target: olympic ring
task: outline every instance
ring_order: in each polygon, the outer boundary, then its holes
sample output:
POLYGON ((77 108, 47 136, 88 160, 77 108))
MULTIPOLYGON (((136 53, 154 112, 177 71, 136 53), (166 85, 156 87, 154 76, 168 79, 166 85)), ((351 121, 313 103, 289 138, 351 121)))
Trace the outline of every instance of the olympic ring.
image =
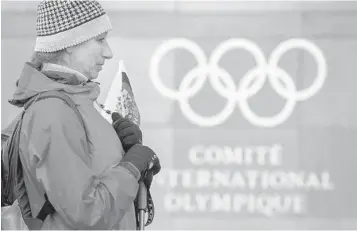
POLYGON ((164 96, 179 102, 181 110, 186 117, 190 122, 203 127, 210 127, 219 125, 225 122, 233 112, 236 106, 241 110, 243 116, 252 124, 256 126, 269 127, 277 126, 285 122, 291 115, 298 101, 303 101, 308 99, 315 95, 322 87, 325 81, 327 74, 327 66, 325 58, 322 51, 313 42, 300 38, 296 38, 287 40, 278 45, 273 51, 267 61, 262 50, 254 43, 246 39, 241 39, 235 38, 227 40, 218 45, 213 51, 208 61, 204 52, 197 44, 190 40, 183 38, 175 38, 162 43, 153 54, 150 65, 150 78, 155 88, 164 96), (311 86, 298 92, 291 76, 278 66, 279 61, 285 53, 292 49, 304 49, 312 55, 317 64, 317 74, 315 79, 311 86), (192 53, 198 62, 196 66, 185 75, 177 91, 170 89, 163 84, 159 76, 159 65, 164 56, 170 51, 179 48, 187 50, 192 53), (258 93, 262 88, 267 80, 278 95, 286 99, 287 101, 283 109, 277 114, 271 117, 262 117, 257 115, 253 112, 248 104, 248 99, 258 93), (194 111, 189 104, 188 100, 200 91, 207 79, 215 91, 221 96, 228 100, 222 111, 215 115, 208 117, 201 116, 194 111), (255 60, 257 65, 246 73, 242 78, 237 88, 231 75, 225 70, 218 66, 220 59, 224 56, 226 52, 233 49, 243 49, 251 53, 255 60))

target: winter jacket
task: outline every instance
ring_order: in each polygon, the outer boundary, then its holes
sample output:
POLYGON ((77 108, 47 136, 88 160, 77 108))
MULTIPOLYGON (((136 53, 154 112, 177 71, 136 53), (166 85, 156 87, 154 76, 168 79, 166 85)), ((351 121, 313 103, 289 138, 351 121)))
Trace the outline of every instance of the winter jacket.
POLYGON ((45 64, 41 70, 33 67, 30 63, 26 63, 19 80, 12 103, 18 106, 22 106, 30 99, 45 91, 54 90, 62 91, 75 102, 84 121, 84 127, 73 110, 60 99, 51 98, 39 101, 30 106, 24 116, 20 139, 20 154, 24 171, 24 175, 32 216, 36 217, 44 202, 44 192, 57 212, 47 216, 41 229, 79 229, 83 230, 94 229, 98 230, 117 229, 136 229, 136 225, 133 201, 137 195, 138 187, 139 172, 133 173, 125 168, 118 165, 124 153, 121 143, 111 124, 105 120, 94 106, 94 102, 100 93, 100 89, 97 83, 91 81, 87 82, 85 77, 78 72, 62 66, 51 64, 45 64))

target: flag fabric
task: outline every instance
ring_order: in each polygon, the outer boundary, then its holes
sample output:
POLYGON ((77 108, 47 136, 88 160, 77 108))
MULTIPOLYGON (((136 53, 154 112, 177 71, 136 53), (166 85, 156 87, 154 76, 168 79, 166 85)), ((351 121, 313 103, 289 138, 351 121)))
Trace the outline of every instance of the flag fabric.
POLYGON ((113 122, 111 118, 111 113, 115 112, 119 113, 122 117, 127 118, 131 121, 139 126, 140 124, 140 114, 137 106, 129 79, 127 74, 126 69, 122 60, 119 61, 118 71, 112 82, 111 86, 109 91, 104 105, 107 110, 103 110, 101 114, 107 121, 111 123, 113 122))
POLYGON ((123 61, 122 61, 120 62, 119 63, 119 71, 121 72, 122 84, 121 94, 118 97, 118 101, 116 109, 116 111, 124 117, 129 119, 131 121, 139 126, 140 124, 140 115, 134 96, 132 89, 123 61))

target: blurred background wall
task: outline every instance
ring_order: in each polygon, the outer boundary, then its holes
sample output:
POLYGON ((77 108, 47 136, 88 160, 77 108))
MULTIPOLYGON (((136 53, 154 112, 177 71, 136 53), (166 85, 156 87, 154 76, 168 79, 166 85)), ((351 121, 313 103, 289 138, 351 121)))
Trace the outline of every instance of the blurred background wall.
MULTIPOLYGON (((101 1, 111 18, 114 28, 108 39, 115 55, 113 59, 108 61, 100 75, 101 89, 100 101, 104 103, 112 80, 117 70, 117 61, 123 58, 142 116, 142 125, 145 143, 155 149, 160 156, 164 169, 153 185, 152 192, 156 207, 156 217, 149 229, 334 229, 357 228, 356 170, 357 106, 354 101, 357 97, 357 29, 357 2, 304 2, 215 1, 211 2, 167 1, 101 1), (306 49, 291 49, 283 53, 278 64, 288 75, 275 77, 279 89, 269 81, 260 82, 261 76, 252 76, 249 81, 245 75, 257 65, 251 53, 243 49, 228 49, 217 64, 228 73, 235 86, 225 78, 216 77, 219 83, 205 82, 200 90, 187 101, 193 111, 210 120, 224 109, 228 101, 237 106, 226 112, 226 118, 217 124, 208 127, 189 119, 186 108, 182 108, 179 101, 164 96, 154 85, 150 76, 152 57, 160 46, 167 46, 164 42, 175 38, 183 38, 195 43, 204 53, 206 61, 210 59, 216 48, 229 39, 245 38, 257 45, 262 51, 266 59, 283 42, 293 38, 302 38, 314 44, 321 52, 327 68, 327 74, 320 88, 306 100, 296 101, 293 92, 309 88, 315 81, 320 65, 306 49), (234 89, 245 84, 240 90, 240 101, 228 100, 217 92, 217 86, 223 89, 234 89), (286 118, 271 127, 259 125, 259 121, 265 123, 274 120, 284 107, 288 107, 286 118), (257 87, 260 83, 261 89, 248 97, 249 85, 257 87), (238 105, 238 101, 247 102, 251 111, 238 105), (274 119, 260 119, 256 116, 274 119)), ((1 128, 5 127, 20 111, 6 102, 11 98, 23 65, 30 57, 33 50, 35 39, 37 1, 1 1, 1 128)), ((168 87, 175 90, 179 88, 185 75, 196 67, 198 60, 186 49, 173 49, 164 56, 158 66, 158 73, 163 83, 168 87)), ((197 78, 188 85, 196 85, 197 78)), ((273 72, 277 75, 284 75, 279 72, 273 72)))

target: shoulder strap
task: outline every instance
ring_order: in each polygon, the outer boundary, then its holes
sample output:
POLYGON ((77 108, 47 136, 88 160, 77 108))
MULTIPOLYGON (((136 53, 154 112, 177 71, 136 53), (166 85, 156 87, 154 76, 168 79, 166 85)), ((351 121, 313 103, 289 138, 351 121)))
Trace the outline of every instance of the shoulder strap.
MULTIPOLYGON (((73 109, 85 130, 85 126, 84 121, 76 105, 70 97, 63 93, 59 91, 48 91, 39 94, 34 99, 29 102, 24 106, 25 110, 25 111, 34 103, 38 102, 38 101, 50 98, 57 98, 63 100, 67 105, 73 109)), ((50 214, 56 211, 48 199, 46 192, 44 195, 45 198, 45 202, 38 215, 37 218, 38 219, 43 222, 49 214, 50 214)), ((25 221, 29 227, 31 229, 35 228, 35 229, 39 227, 40 223, 34 219, 26 219, 25 221)))

